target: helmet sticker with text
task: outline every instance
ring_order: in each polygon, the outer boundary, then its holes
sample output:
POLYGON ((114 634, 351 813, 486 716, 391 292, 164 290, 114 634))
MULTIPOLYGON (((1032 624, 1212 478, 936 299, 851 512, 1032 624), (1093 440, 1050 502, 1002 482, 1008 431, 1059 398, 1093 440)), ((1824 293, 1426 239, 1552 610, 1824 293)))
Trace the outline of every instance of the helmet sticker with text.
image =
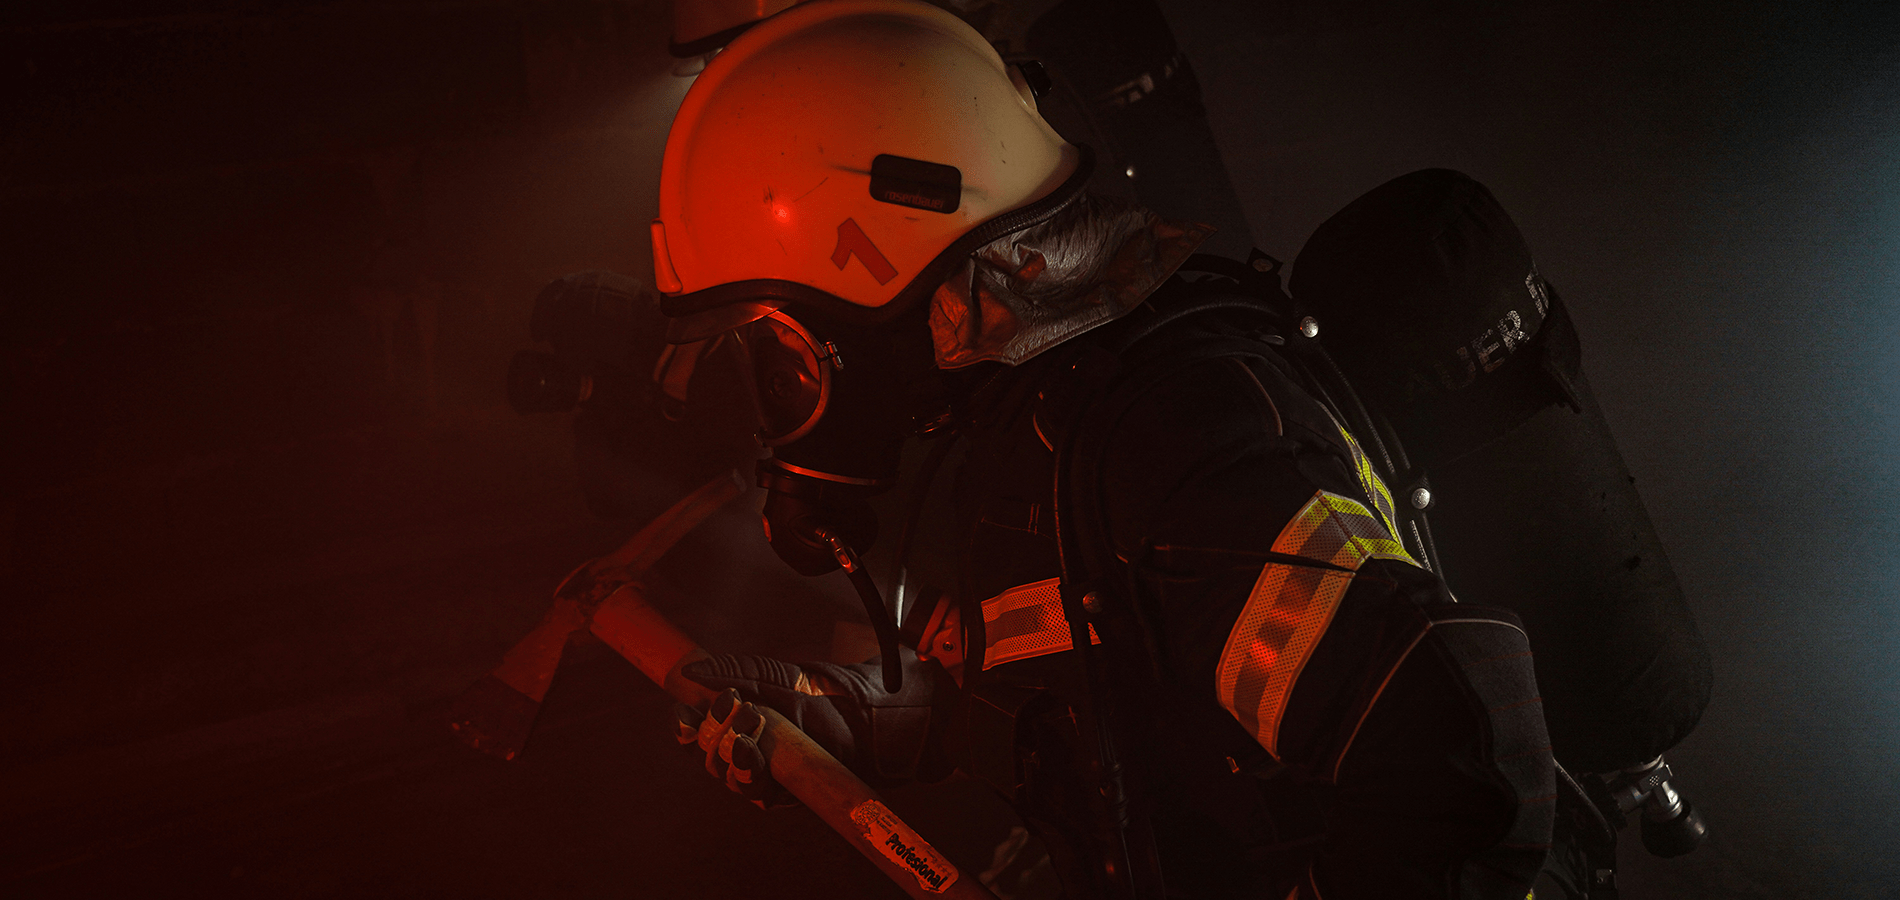
POLYGON ((961 201, 961 173, 956 167, 887 154, 881 154, 874 158, 871 171, 870 195, 879 201, 946 214, 956 212, 961 201))

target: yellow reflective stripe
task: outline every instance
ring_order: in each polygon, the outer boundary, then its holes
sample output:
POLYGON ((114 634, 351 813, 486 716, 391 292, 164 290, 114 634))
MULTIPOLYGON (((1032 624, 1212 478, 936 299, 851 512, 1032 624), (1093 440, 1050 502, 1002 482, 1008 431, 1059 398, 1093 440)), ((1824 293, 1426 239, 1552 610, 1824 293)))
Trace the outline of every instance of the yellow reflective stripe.
POLYGON ((1269 562, 1263 569, 1223 649, 1217 673, 1218 700, 1277 759, 1280 720, 1299 675, 1329 625, 1339 603, 1360 566, 1368 559, 1393 559, 1416 565, 1404 548, 1366 506, 1346 497, 1320 490, 1284 527, 1274 542, 1273 551, 1329 564, 1337 569, 1269 562))
MULTIPOLYGON (((982 603, 986 645, 983 668, 987 670, 997 665, 1067 651, 1072 647, 1069 625, 1063 610, 1059 590, 1060 578, 1053 578, 1012 588, 982 603)), ((1091 644, 1099 644, 1100 640, 1090 625, 1091 644)))
POLYGON ((1335 419, 1334 424, 1348 445, 1353 461, 1355 475, 1384 522, 1388 533, 1396 535, 1398 531, 1393 498, 1368 457, 1352 435, 1335 419))

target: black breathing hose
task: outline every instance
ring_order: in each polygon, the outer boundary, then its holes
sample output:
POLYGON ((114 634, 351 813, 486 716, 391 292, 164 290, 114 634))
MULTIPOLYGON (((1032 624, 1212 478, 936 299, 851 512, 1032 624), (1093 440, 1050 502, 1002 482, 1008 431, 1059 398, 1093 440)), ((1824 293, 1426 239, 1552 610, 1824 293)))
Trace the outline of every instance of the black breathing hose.
POLYGON ((902 688, 902 673, 898 630, 871 576, 864 568, 856 551, 830 530, 821 528, 817 532, 817 537, 827 543, 861 599, 879 642, 883 685, 887 693, 895 694, 902 688))

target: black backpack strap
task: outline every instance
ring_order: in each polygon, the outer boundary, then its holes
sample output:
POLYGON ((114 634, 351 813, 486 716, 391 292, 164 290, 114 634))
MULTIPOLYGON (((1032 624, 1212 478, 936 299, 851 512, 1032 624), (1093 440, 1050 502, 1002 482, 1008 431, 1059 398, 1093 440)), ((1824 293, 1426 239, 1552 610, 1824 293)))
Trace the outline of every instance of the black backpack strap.
POLYGON ((1260 341, 1242 338, 1206 341, 1187 353, 1156 356, 1132 365, 1128 361, 1136 346, 1168 325, 1191 316, 1220 311, 1253 312, 1271 320, 1276 312, 1253 298, 1235 295, 1229 290, 1190 291, 1165 307, 1147 307, 1142 315, 1080 347, 1044 391, 1045 401, 1068 408, 1052 448, 1055 454, 1052 502, 1061 572, 1061 598, 1088 695, 1077 712, 1085 739, 1092 739, 1100 803, 1096 821, 1097 842, 1114 863, 1106 888, 1113 897, 1161 898, 1166 890, 1138 784, 1131 785, 1123 759, 1143 746, 1133 711, 1156 708, 1164 678, 1157 668, 1151 629, 1136 605, 1131 571, 1104 561, 1103 552, 1110 544, 1103 530, 1100 471, 1111 435, 1147 385, 1156 384, 1174 372, 1223 356, 1260 356, 1260 341), (1101 643, 1090 641, 1091 629, 1101 643))
MULTIPOLYGON (((1077 699, 1077 718, 1084 741, 1093 754, 1092 767, 1099 799, 1093 836, 1106 859, 1104 882, 1112 900, 1160 900, 1166 892, 1152 831, 1146 819, 1131 812, 1129 786, 1122 760, 1129 743, 1126 709, 1118 704, 1118 686, 1109 652, 1129 646, 1130 634, 1107 623, 1110 593, 1096 568, 1085 563, 1078 523, 1089 520, 1070 509, 1076 497, 1069 478, 1082 429, 1074 426, 1091 418, 1120 366, 1117 354, 1099 347, 1089 347, 1070 364, 1067 388, 1080 394, 1077 416, 1054 443, 1052 506, 1061 571, 1060 595, 1087 696, 1077 699), (1091 631, 1100 636, 1103 645, 1091 641, 1091 631)), ((1151 663, 1142 662, 1139 671, 1151 671, 1151 663)), ((1136 638, 1145 650, 1147 638, 1136 638)))
POLYGON ((1491 749, 1491 762, 1505 779, 1516 800, 1517 813, 1508 831, 1497 844, 1467 860, 1461 873, 1464 896, 1517 896, 1528 890, 1551 847, 1550 839, 1557 808, 1557 775, 1540 697, 1536 692, 1530 644, 1521 622, 1507 609, 1459 604, 1425 609, 1431 639, 1460 671, 1484 718, 1491 749))
POLYGON ((1400 500, 1395 511, 1401 539, 1427 569, 1443 575, 1427 515, 1433 501, 1426 472, 1414 466, 1391 424, 1368 408, 1321 342, 1321 324, 1285 292, 1280 279, 1281 262, 1255 248, 1246 263, 1206 254, 1193 254, 1181 271, 1207 273, 1215 278, 1192 283, 1193 290, 1217 295, 1189 304, 1127 340, 1128 347, 1156 331, 1167 321, 1208 310, 1247 308, 1269 319, 1274 331, 1261 337, 1283 349, 1283 356, 1298 368, 1308 388, 1355 438, 1370 450, 1378 475, 1400 500))

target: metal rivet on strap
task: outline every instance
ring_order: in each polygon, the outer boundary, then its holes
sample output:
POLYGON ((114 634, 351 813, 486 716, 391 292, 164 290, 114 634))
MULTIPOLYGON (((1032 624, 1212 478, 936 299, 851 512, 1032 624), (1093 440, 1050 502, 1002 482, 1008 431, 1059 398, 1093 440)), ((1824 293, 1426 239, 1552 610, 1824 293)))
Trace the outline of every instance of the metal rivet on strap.
POLYGON ((1299 326, 1300 331, 1306 338, 1316 338, 1319 332, 1319 325, 1317 321, 1314 317, 1308 316, 1301 319, 1299 326))
POLYGON ((1410 501, 1412 506, 1418 510, 1424 510, 1430 506, 1433 498, 1431 492, 1426 487, 1418 487, 1413 490, 1410 495, 1410 501))
POLYGON ((1085 594, 1082 599, 1082 605, 1085 611, 1091 614, 1101 614, 1103 607, 1103 602, 1098 592, 1090 591, 1085 594))

